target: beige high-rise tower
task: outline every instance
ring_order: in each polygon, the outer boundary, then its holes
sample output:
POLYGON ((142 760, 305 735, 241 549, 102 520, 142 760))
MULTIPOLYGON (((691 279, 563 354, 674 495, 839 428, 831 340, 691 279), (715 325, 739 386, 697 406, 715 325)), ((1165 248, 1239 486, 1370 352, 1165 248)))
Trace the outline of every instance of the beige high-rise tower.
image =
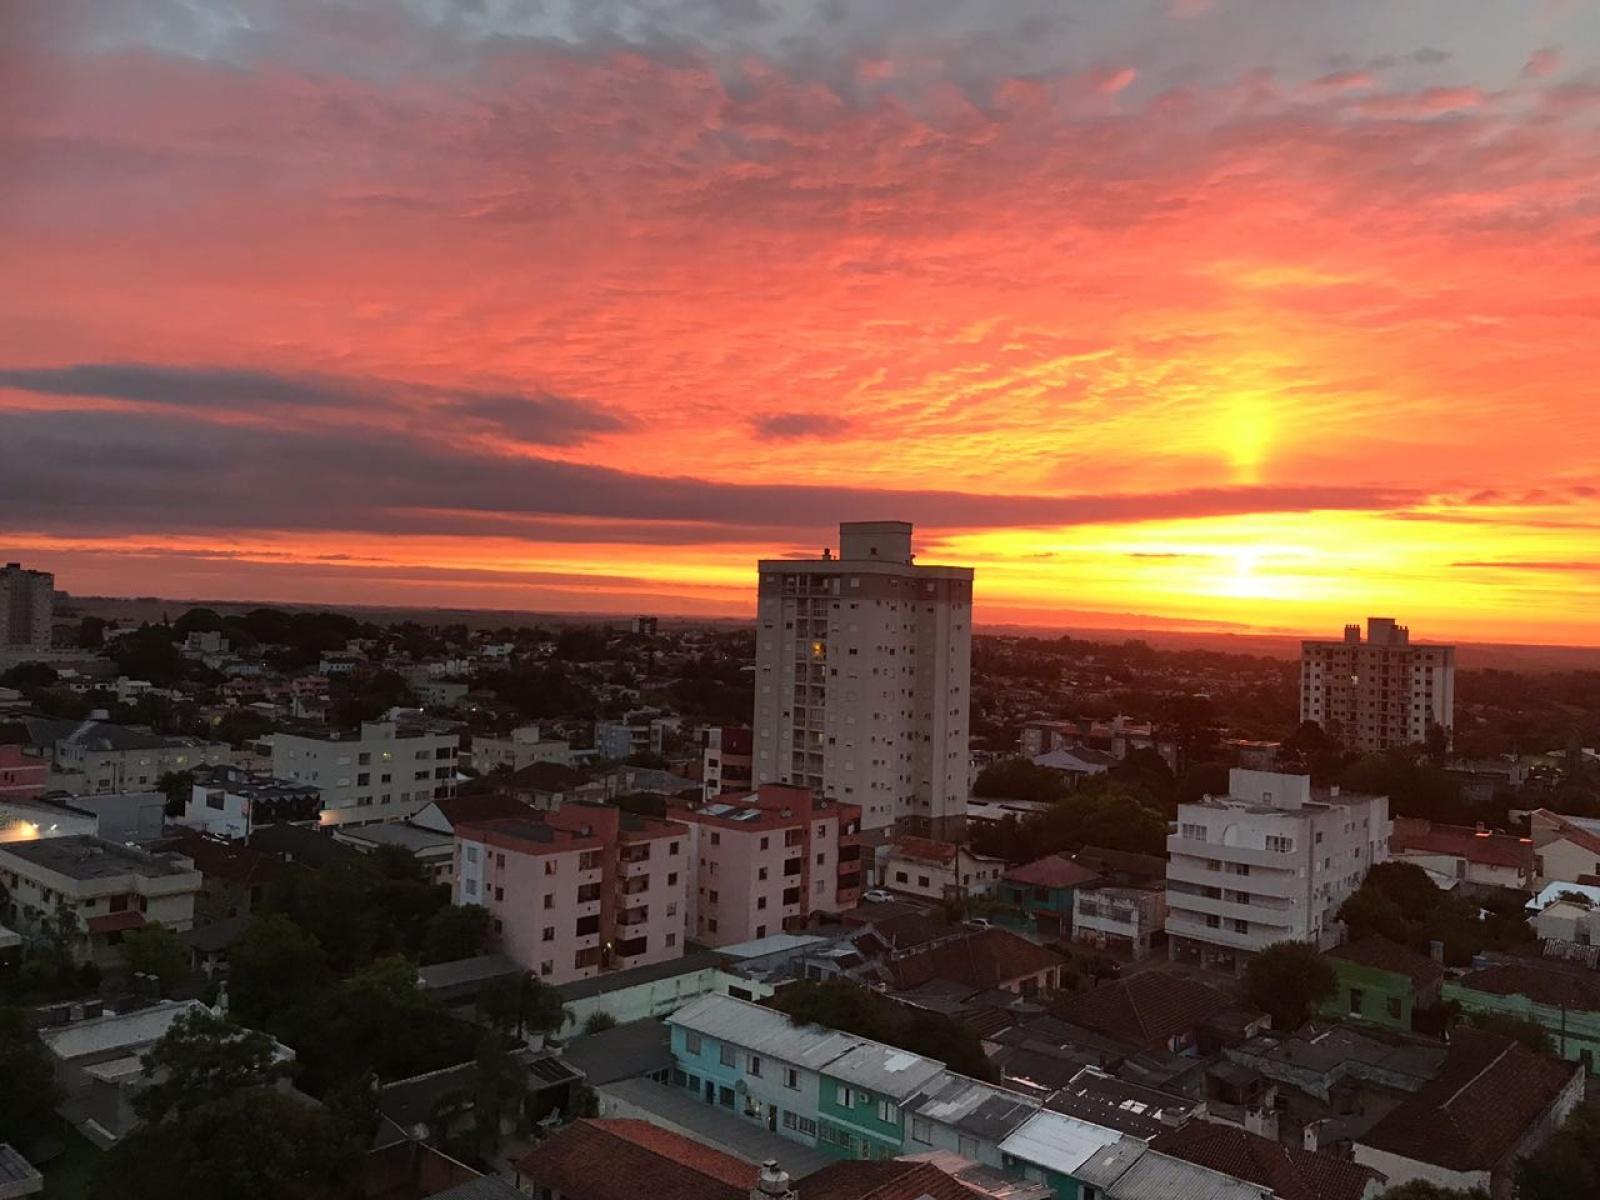
POLYGON ((1302 646, 1300 720, 1313 721, 1353 749, 1369 753, 1426 742, 1433 726, 1442 728, 1448 742, 1453 726, 1455 648, 1451 645, 1410 643, 1409 629, 1390 618, 1368 618, 1366 640, 1359 625, 1347 625, 1341 641, 1305 641, 1302 646))
POLYGON ((759 564, 753 770, 756 784, 775 782, 809 787, 815 794, 861 806, 863 830, 897 829, 937 836, 958 836, 963 826, 969 781, 968 747, 973 569, 913 564, 911 523, 886 521, 842 523, 837 557, 828 549, 817 559, 762 560, 759 564))
POLYGON ((51 647, 54 591, 54 577, 50 573, 23 569, 20 563, 12 562, 0 567, 0 653, 24 649, 47 650, 51 647))

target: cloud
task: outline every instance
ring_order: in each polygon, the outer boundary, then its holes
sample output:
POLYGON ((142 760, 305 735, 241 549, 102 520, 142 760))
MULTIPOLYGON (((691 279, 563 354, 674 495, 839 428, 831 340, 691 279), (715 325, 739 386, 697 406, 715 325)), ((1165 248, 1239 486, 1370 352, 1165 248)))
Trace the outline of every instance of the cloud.
POLYGON ((1600 561, 1536 561, 1490 560, 1479 561, 1465 560, 1450 563, 1453 568, 1505 570, 1518 570, 1566 573, 1600 571, 1600 561))
POLYGON ((380 380, 352 380, 235 368, 169 366, 129 363, 103 363, 59 367, 0 369, 0 386, 43 395, 105 399, 255 415, 277 407, 376 412, 389 419, 396 415, 393 400, 410 401, 439 421, 463 421, 525 443, 552 446, 577 445, 597 435, 628 428, 624 418, 593 405, 547 393, 527 394, 483 392, 380 380))
POLYGON ((780 441, 810 438, 836 438, 848 434, 852 427, 849 419, 835 414, 807 412, 779 412, 756 415, 751 422, 755 435, 764 440, 780 441))
POLYGON ((1523 77, 1531 79, 1542 79, 1553 75, 1558 72, 1562 64, 1561 52, 1555 48, 1548 47, 1539 49, 1530 55, 1522 70, 1523 77))

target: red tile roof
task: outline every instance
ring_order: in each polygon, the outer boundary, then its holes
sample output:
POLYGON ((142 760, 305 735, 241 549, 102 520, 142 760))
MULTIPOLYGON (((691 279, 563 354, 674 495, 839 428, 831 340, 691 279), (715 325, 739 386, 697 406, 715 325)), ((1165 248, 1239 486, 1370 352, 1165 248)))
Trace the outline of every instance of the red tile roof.
POLYGON ((460 794, 433 802, 452 827, 467 822, 476 822, 530 815, 530 806, 512 796, 502 792, 484 792, 471 794, 460 794))
POLYGON ((119 912, 102 914, 87 918, 87 931, 92 934, 103 934, 141 927, 145 924, 145 915, 132 909, 119 912))
POLYGON ((539 1187, 550 1188, 574 1200, 747 1200, 756 1179, 756 1168, 736 1158, 645 1121, 615 1118, 580 1120, 549 1136, 515 1164, 518 1172, 539 1187))
POLYGON ((1442 965, 1417 951, 1379 935, 1372 935, 1326 952, 1329 956, 1370 968, 1409 976, 1415 988, 1424 989, 1440 982, 1445 973, 1442 965))
POLYGON ((1009 871, 1004 877, 1005 881, 1033 887, 1058 888, 1079 887, 1099 879, 1099 872, 1075 862, 1065 855, 1054 854, 1009 871))
POLYGON ((1331 1155, 1287 1147, 1273 1140, 1234 1127, 1194 1119, 1178 1129, 1163 1131, 1149 1143, 1152 1150, 1270 1189, 1276 1200, 1361 1200, 1369 1185, 1384 1179, 1378 1172, 1331 1155))
POLYGON ((1481 865, 1515 867, 1530 874, 1534 864, 1534 850, 1531 841, 1506 834, 1455 826, 1435 825, 1425 819, 1397 818, 1393 822, 1391 850, 1396 853, 1409 852, 1437 854, 1458 857, 1481 865))
POLYGON ((1440 1073, 1419 1091, 1409 1096, 1358 1141, 1372 1148, 1456 1171, 1493 1170, 1510 1160, 1529 1128, 1544 1116, 1581 1066, 1561 1063, 1527 1049, 1515 1040, 1471 1029, 1457 1029, 1440 1073))
POLYGON ((956 844, 942 841, 912 836, 903 836, 894 839, 892 853, 897 856, 923 861, 948 864, 956 860, 959 848, 956 844))
POLYGON ((1460 987, 1502 996, 1522 995, 1537 1003, 1589 1012, 1600 1012, 1600 975, 1583 968, 1564 968, 1556 965, 1530 962, 1497 964, 1474 971, 1456 981, 1460 987))
POLYGON ((278 859, 245 843, 222 840, 189 828, 173 827, 163 838, 163 846, 191 859, 206 880, 221 879, 239 886, 270 885, 282 875, 283 865, 278 859))
POLYGON ((1065 961, 1063 957, 1007 930, 989 929, 936 945, 885 964, 895 988, 902 990, 915 987, 934 979, 954 981, 981 990, 1002 986, 1059 966, 1065 961))
POLYGON ((1160 1045, 1175 1036, 1187 1034, 1231 1005, 1228 995, 1205 983, 1164 971, 1154 970, 1139 972, 1069 998, 1056 1011, 1062 1020, 1107 1034, 1142 1047, 1160 1045))
POLYGON ((923 1200, 979 1200, 982 1194, 966 1186, 933 1164, 924 1162, 854 1160, 839 1162, 819 1170, 801 1180, 797 1189, 803 1200, 923 1200))

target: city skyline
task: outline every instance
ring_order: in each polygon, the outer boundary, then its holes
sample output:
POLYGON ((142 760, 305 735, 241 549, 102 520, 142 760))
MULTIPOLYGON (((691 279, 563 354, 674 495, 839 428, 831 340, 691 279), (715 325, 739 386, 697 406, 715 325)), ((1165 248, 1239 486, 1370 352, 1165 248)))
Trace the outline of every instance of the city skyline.
POLYGON ((1399 614, 1422 640, 1600 645, 1600 408, 1589 397, 1599 227, 1588 200, 1600 182, 1600 11, 1555 0, 1460 13, 1450 3, 1287 5, 1248 0, 1163 0, 1144 4, 654 3, 630 6, 166 4, 25 6, 0 47, 10 179, 0 196, 13 285, 0 300, 0 561, 19 560, 76 594, 751 618, 757 559, 816 556, 841 519, 914 521, 919 563, 974 566, 977 624, 1201 628, 1329 636, 1368 614, 1399 614))

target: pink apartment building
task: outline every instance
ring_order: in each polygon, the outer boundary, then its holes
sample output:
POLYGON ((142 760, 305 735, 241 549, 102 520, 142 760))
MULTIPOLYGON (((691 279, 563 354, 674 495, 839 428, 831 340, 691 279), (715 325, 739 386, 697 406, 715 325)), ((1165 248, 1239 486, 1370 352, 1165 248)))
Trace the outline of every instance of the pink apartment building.
POLYGON ((25 754, 18 745, 0 745, 0 801, 22 801, 36 798, 44 794, 49 767, 47 760, 25 754))
POLYGON ((707 803, 669 809, 669 816, 690 828, 691 859, 697 867, 689 897, 692 936, 699 942, 712 947, 735 944, 802 928, 812 912, 837 912, 854 907, 860 895, 860 806, 814 797, 809 788, 767 783, 753 793, 740 796, 725 795, 707 803))
POLYGON ((652 964, 682 956, 688 931, 689 889, 694 872, 691 830, 678 823, 630 813, 613 807, 580 803, 518 817, 462 822, 455 827, 455 903, 487 907, 500 951, 553 986, 594 976, 604 971, 652 964))

